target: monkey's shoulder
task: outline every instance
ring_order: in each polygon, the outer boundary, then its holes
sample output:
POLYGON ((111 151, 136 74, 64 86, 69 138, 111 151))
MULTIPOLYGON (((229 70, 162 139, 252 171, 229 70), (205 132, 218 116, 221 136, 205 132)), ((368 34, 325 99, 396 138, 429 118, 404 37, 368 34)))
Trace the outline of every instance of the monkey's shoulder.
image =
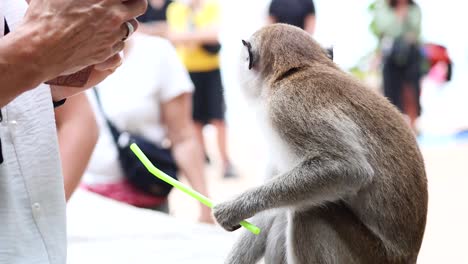
POLYGON ((292 109, 303 109, 304 111, 311 112, 329 108, 335 108, 348 103, 353 94, 358 94, 362 93, 362 89, 357 82, 355 83, 350 80, 343 80, 343 76, 338 76, 331 74, 327 71, 319 72, 312 70, 304 70, 274 83, 269 88, 267 98, 270 106, 274 108, 278 107, 283 110, 292 109))
POLYGON ((361 81, 350 74, 338 69, 327 67, 314 68, 308 67, 298 71, 279 82, 275 82, 270 86, 271 102, 299 107, 313 106, 313 109, 330 108, 339 108, 346 111, 356 107, 362 108, 372 112, 385 110, 392 112, 390 103, 385 98, 368 87, 361 81))

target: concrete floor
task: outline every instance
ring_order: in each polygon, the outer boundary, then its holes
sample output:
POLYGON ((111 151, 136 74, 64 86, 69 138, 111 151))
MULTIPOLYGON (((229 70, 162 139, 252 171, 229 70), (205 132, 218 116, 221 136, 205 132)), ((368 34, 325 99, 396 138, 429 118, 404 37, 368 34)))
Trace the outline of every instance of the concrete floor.
POLYGON ((428 176, 429 188, 429 205, 427 225, 425 236, 419 259, 419 263, 468 263, 468 208, 467 204, 468 198, 468 145, 457 145, 453 146, 423 148, 428 176))
MULTIPOLYGON (((425 160, 429 187, 429 204, 428 217, 425 236, 418 263, 426 264, 453 263, 468 263, 468 219, 468 144, 459 144, 455 143, 432 146, 421 146, 425 160)), ((210 177, 210 187, 212 195, 216 200, 223 200, 256 183, 256 181, 243 174, 242 179, 232 180, 223 180, 212 171, 210 177)), ((177 217, 195 219, 197 212, 193 210, 189 212, 180 205, 187 199, 179 193, 173 193, 173 212, 177 217)))
MULTIPOLYGON (((110 201, 80 190, 73 198, 68 208, 69 222, 69 263, 114 263, 118 264, 131 263, 221 263, 235 238, 236 234, 228 234, 218 227, 196 224, 197 204, 180 192, 175 191, 171 196, 171 210, 175 218, 150 211, 138 209, 110 201)), ((452 263, 468 263, 468 212, 466 203, 468 199, 468 144, 455 144, 450 145, 422 147, 428 174, 430 200, 427 226, 425 236, 418 263, 427 264, 452 263)), ((214 159, 213 164, 208 167, 208 179, 212 198, 217 201, 227 199, 258 182, 253 175, 249 175, 244 167, 240 178, 225 180, 219 176, 219 170, 214 159)))

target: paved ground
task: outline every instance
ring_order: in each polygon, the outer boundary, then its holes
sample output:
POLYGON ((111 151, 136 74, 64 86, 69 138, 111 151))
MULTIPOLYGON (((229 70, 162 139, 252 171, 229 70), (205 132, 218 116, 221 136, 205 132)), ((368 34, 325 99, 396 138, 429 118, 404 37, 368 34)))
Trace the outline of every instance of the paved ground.
MULTIPOLYGON (((229 234, 217 227, 195 224, 197 213, 197 205, 180 193, 174 192, 171 198, 172 212, 176 217, 170 217, 150 211, 137 209, 110 201, 80 190, 69 204, 69 264, 84 263, 90 264, 112 263, 116 264, 135 263, 143 264, 148 263, 221 263, 230 247, 235 235, 229 234)), ((466 202, 468 198, 468 144, 452 145, 422 147, 428 173, 430 198, 428 222, 424 242, 418 263, 428 264, 449 263, 468 263, 468 255, 466 251, 468 243, 468 212, 466 202)), ((254 184, 256 180, 246 173, 236 180, 224 180, 219 177, 216 165, 208 167, 211 194, 213 198, 219 201, 227 198, 254 184)))
POLYGON ((429 208, 428 219, 425 237, 419 261, 419 263, 468 263, 468 256, 467 252, 468 240, 468 207, 466 203, 468 200, 468 145, 462 145, 458 146, 433 147, 423 149, 428 173, 429 187, 429 208))
POLYGON ((68 220, 68 236, 68 264, 100 264, 104 263, 121 264, 136 264, 173 263, 218 264, 222 262, 230 247, 230 243, 233 239, 233 235, 222 231, 216 227, 198 224, 188 220, 178 219, 148 210, 137 209, 110 201, 84 191, 78 191, 69 205, 68 220))

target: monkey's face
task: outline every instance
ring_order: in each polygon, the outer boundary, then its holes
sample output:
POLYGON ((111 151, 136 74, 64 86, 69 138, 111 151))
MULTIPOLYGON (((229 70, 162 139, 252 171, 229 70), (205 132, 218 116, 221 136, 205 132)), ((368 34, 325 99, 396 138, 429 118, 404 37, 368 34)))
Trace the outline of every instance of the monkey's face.
POLYGON ((269 87, 275 83, 280 77, 294 69, 303 69, 313 65, 319 65, 319 67, 336 67, 332 60, 333 54, 323 48, 306 32, 296 27, 283 24, 274 24, 263 28, 254 33, 252 37, 248 40, 242 40, 242 48, 240 68, 241 82, 245 92, 252 97, 258 97, 266 92, 265 87, 269 87))

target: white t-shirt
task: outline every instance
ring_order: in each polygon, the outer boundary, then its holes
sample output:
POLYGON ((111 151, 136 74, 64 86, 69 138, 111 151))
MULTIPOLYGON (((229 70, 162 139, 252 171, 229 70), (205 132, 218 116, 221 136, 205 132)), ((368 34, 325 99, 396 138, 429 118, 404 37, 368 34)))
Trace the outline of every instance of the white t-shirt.
MULTIPOLYGON (((193 92, 193 85, 187 72, 178 57, 174 48, 167 40, 142 34, 135 33, 130 40, 130 51, 126 54, 123 64, 114 73, 98 86, 98 90, 105 113, 120 130, 124 130, 139 134, 147 139, 159 144, 166 138, 166 129, 161 120, 160 106, 162 102, 167 102, 184 93, 193 92)), ((97 106, 93 92, 89 90, 88 94, 92 99, 100 128, 101 134, 86 173, 83 178, 84 184, 98 184, 119 182, 123 177, 119 167, 116 147, 109 130, 104 121, 101 112, 97 106)))
MULTIPOLYGON (((29 264, 66 264, 66 232, 65 201, 64 188, 57 141, 57 135, 51 95, 49 86, 45 85, 40 86, 22 94, 1 109, 3 118, 0 124, 0 136, 4 161, 0 166, 0 263, 29 264)), ((27 8, 26 1, 18 0, 0 0, 0 19, 1 24, 6 20, 12 33, 23 17, 27 8)), ((3 26, 1 26, 0 39, 4 34, 3 26)), ((29 45, 25 43, 19 45, 29 45)))

